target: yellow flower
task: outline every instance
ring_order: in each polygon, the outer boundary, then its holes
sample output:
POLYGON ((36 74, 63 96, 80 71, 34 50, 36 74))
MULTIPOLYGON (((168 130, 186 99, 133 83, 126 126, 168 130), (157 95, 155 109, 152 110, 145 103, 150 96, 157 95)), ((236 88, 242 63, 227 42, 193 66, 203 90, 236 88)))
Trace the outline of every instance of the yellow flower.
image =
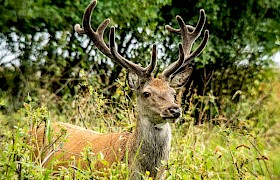
POLYGON ((146 175, 149 176, 150 174, 150 172, 148 171, 146 171, 146 175))

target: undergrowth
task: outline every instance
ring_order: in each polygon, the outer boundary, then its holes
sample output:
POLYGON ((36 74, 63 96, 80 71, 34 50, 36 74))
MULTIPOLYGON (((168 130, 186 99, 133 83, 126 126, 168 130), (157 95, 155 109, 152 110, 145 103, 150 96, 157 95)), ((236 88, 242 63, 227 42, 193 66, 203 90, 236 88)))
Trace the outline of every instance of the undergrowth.
MULTIPOLYGON (((280 179, 280 173, 280 135, 279 131, 280 125, 279 83, 275 82, 269 92, 255 99, 242 95, 238 104, 234 103, 233 97, 223 100, 224 104, 218 107, 216 103, 217 99, 210 94, 198 98, 210 107, 215 109, 216 115, 211 120, 200 125, 194 125, 195 120, 190 116, 196 105, 190 103, 180 122, 172 125, 172 149, 169 161, 166 167, 166 179, 280 179)), ((122 131, 133 131, 135 124, 135 114, 133 104, 123 90, 119 91, 120 103, 110 102, 99 93, 90 88, 88 92, 80 95, 70 103, 57 99, 46 102, 34 103, 30 97, 30 102, 26 103, 24 108, 13 114, 0 114, 0 147, 0 179, 50 179, 54 178, 75 179, 128 179, 129 173, 126 162, 115 164, 104 172, 93 171, 91 163, 102 160, 102 154, 91 160, 87 169, 80 169, 78 165, 71 168, 61 168, 60 171, 55 171, 51 168, 44 168, 41 158, 34 159, 34 148, 30 143, 30 129, 43 122, 64 121, 103 133, 122 131), (57 111, 57 106, 63 107, 61 111, 57 111)), ((89 159, 90 149, 84 149, 82 154, 85 160, 89 159)), ((143 175, 143 179, 149 179, 149 172, 143 175)), ((199 113, 204 113, 203 108, 199 113)), ((51 132, 47 135, 52 136, 51 132)))

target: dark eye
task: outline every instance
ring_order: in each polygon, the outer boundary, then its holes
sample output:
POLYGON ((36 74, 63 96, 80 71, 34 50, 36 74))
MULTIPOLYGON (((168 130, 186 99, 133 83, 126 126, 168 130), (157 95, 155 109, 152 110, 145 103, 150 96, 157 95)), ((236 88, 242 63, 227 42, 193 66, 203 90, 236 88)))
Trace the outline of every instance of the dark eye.
POLYGON ((149 92, 145 92, 144 91, 143 96, 146 98, 150 97, 151 94, 149 92))

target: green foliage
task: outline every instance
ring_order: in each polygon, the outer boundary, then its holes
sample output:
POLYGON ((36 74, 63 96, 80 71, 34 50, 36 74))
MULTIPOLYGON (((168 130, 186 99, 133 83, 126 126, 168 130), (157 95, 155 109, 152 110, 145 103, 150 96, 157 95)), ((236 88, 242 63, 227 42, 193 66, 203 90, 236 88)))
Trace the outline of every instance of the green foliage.
MULTIPOLYGON (((84 37, 79 37, 73 33, 73 25, 77 23, 81 23, 84 9, 88 5, 88 1, 27 1, 22 2, 14 1, 5 1, 0 5, 2 19, 0 23, 2 28, 0 33, 1 47, 7 52, 15 55, 6 58, 5 54, 0 58, 1 72, 0 79, 2 85, 0 91, 9 95, 10 104, 14 104, 14 109, 18 109, 22 104, 26 97, 27 92, 38 94, 39 89, 48 90, 56 96, 62 97, 65 99, 73 99, 75 94, 79 91, 80 70, 84 69, 88 75, 92 74, 100 76, 97 82, 104 87, 108 86, 112 87, 105 93, 106 97, 111 96, 115 93, 115 80, 119 75, 121 71, 119 67, 112 68, 112 63, 106 58, 93 48, 91 43, 84 37)), ((147 26, 146 29, 152 30, 157 27, 155 19, 158 17, 159 8, 170 1, 100 1, 94 12, 92 25, 94 29, 105 19, 109 17, 112 19, 112 24, 118 24, 118 34, 120 34, 120 41, 130 38, 126 44, 120 44, 119 48, 126 52, 133 38, 140 39, 139 41, 147 40, 145 33, 131 35, 130 31, 137 32, 138 27, 147 26), (154 28, 146 24, 153 24, 154 28)), ((105 37, 106 41, 108 37, 106 32, 105 37)))
MULTIPOLYGON (((144 66, 149 63, 150 54, 145 52, 150 50, 151 43, 160 44, 159 49, 164 55, 159 58, 159 71, 166 65, 177 58, 177 51, 178 38, 167 33, 163 28, 169 22, 176 27, 175 15, 180 14, 188 24, 195 25, 199 9, 204 8, 207 15, 206 28, 210 30, 210 39, 203 55, 196 59, 194 71, 186 88, 197 89, 197 94, 203 96, 209 92, 218 97, 234 95, 237 90, 247 94, 256 95, 257 93, 251 94, 252 89, 258 89, 260 82, 265 81, 269 78, 270 68, 273 64, 270 57, 279 50, 279 3, 275 1, 271 2, 266 0, 252 1, 189 1, 166 0, 158 1, 123 1, 99 1, 93 15, 92 25, 94 30, 105 18, 110 18, 113 25, 117 26, 118 49, 123 56, 144 66)), ((116 79, 123 76, 120 66, 113 66, 113 63, 102 55, 92 45, 85 36, 79 38, 73 31, 73 25, 81 22, 83 12, 89 1, 55 1, 45 1, 3 1, 0 7, 2 20, 0 38, 2 47, 8 54, 4 53, 0 60, 1 70, 0 76, 1 84, 0 94, 8 97, 9 106, 2 106, 6 112, 10 112, 14 109, 18 109, 26 99, 28 93, 41 102, 40 90, 49 91, 53 97, 73 100, 78 92, 83 90, 79 84, 82 80, 80 72, 84 69, 86 76, 91 76, 97 87, 101 88, 106 98, 115 97, 117 86, 116 79), (15 56, 6 57, 10 53, 15 56)), ((187 103, 189 99, 186 91, 183 102, 187 103)), ((108 42, 108 34, 106 30, 104 37, 108 42)))
MULTIPOLYGON (((279 179, 279 146, 280 136, 278 132, 280 115, 279 110, 279 90, 280 86, 278 80, 264 86, 264 91, 269 92, 270 96, 266 98, 252 99, 246 97, 238 104, 234 103, 229 99, 224 99, 229 109, 219 109, 215 104, 215 98, 211 95, 203 97, 195 97, 205 104, 212 104, 219 114, 216 118, 212 117, 212 121, 220 125, 215 125, 211 122, 198 126, 194 125, 195 119, 190 116, 192 110, 196 108, 194 103, 190 104, 189 111, 185 113, 181 122, 172 126, 173 132, 172 149, 170 159, 167 165, 167 179, 264 179, 279 179), (273 84, 273 92, 269 85, 273 84)), ((32 97, 28 97, 31 102, 15 114, 7 115, 0 114, 1 141, 0 156, 0 178, 10 179, 17 178, 40 179, 63 178, 70 179, 74 178, 81 179, 105 177, 113 179, 126 179, 129 175, 128 167, 126 162, 115 164, 105 172, 94 169, 94 164, 98 161, 106 164, 102 154, 93 157, 90 148, 85 148, 82 154, 88 165, 88 169, 81 169, 78 161, 76 166, 72 168, 61 168, 54 176, 52 167, 44 168, 42 166, 44 160, 39 158, 34 161, 34 151, 35 147, 30 145, 26 140, 32 138, 28 135, 30 129, 46 122, 61 121, 71 122, 80 126, 86 127, 102 133, 120 131, 130 131, 135 123, 132 106, 130 100, 121 95, 123 103, 119 104, 106 100, 103 96, 88 88, 88 94, 82 94, 70 103, 63 100, 56 101, 64 104, 63 115, 54 107, 54 101, 46 103, 42 105, 32 102, 32 97), (122 121, 118 120, 118 116, 123 117, 122 121), (9 119, 13 119, 12 124, 9 119)), ((64 133, 54 135, 50 127, 46 134, 52 147, 63 142, 64 133), (59 140, 52 141, 54 136, 62 138, 59 140)), ((92 84, 85 79, 84 86, 88 87, 92 84)), ((149 172, 143 175, 143 179, 149 179, 149 172)), ((202 115, 206 110, 202 109, 199 111, 202 115)))
MULTIPOLYGON (((178 26, 175 17, 179 13, 188 24, 195 25, 198 18, 199 9, 204 8, 207 15, 206 28, 210 30, 210 39, 204 53, 195 60, 194 71, 182 94, 182 103, 185 110, 181 124, 175 126, 171 158, 168 167, 168 179, 226 179, 249 178, 278 179, 280 174, 279 147, 280 136, 278 132, 279 126, 279 77, 275 75, 274 63, 271 58, 279 49, 280 3, 276 0, 221 1, 217 0, 189 1, 169 0, 143 1, 108 1, 100 0, 93 14, 92 25, 94 30, 106 18, 111 18, 111 25, 117 26, 117 42, 119 52, 125 57, 144 66, 149 63, 151 43, 159 44, 159 73, 166 64, 177 59, 179 38, 164 31, 164 25, 178 26), (205 123, 200 126, 193 125, 205 123)), ((69 122, 104 133, 122 130, 129 131, 133 130, 135 118, 133 109, 132 94, 125 82, 125 72, 97 50, 86 36, 81 37, 73 32, 73 25, 82 21, 82 14, 89 1, 52 1, 48 0, 30 1, 2 0, 0 7, 0 47, 3 52, 0 56, 0 143, 0 179, 45 179, 52 178, 53 169, 44 169, 41 162, 32 160, 34 149, 21 139, 29 138, 28 130, 34 125, 42 122, 59 121, 69 122), (22 108, 19 112, 15 111, 22 108)), ((58 176, 66 179, 92 177, 97 175, 88 170, 62 169, 58 176)), ((128 177, 126 163, 121 163, 107 170, 112 179, 124 179, 128 177)), ((105 42, 109 41, 107 30, 104 36, 105 42)), ((85 158, 91 149, 86 149, 84 154, 85 158)), ((51 129, 47 134, 49 139, 52 135, 51 129)), ((149 171, 143 177, 149 179, 149 171)))
MULTIPOLYGON (((252 88, 257 88, 256 81, 267 81, 267 73, 274 64, 271 59, 272 55, 279 51, 279 21, 279 2, 274 1, 271 6, 270 1, 261 0, 257 1, 219 1, 215 0, 205 1, 182 1, 174 0, 170 6, 166 6, 162 8, 162 16, 167 22, 172 21, 175 27, 176 24, 174 16, 178 14, 185 18, 187 23, 194 25, 196 24, 199 9, 205 9, 207 17, 205 28, 210 30, 210 39, 206 48, 201 57, 197 58, 194 72, 190 78, 190 82, 187 87, 193 82, 193 88, 197 89, 199 95, 204 95, 203 93, 212 91, 214 95, 219 97, 226 96, 233 96, 234 93, 239 90, 249 94, 252 88)), ((172 44, 174 41, 167 42, 167 44, 172 44)))
POLYGON ((278 171, 272 167, 277 164, 271 162, 273 161, 277 163, 277 159, 268 159, 267 156, 262 153, 268 151, 264 149, 265 140, 258 137, 253 137, 249 134, 243 134, 242 132, 234 131, 230 128, 211 127, 203 126, 199 127, 195 127, 191 125, 184 130, 175 135, 173 143, 180 155, 174 154, 172 159, 174 162, 169 162, 175 164, 175 167, 171 166, 169 171, 170 175, 173 179, 244 179, 254 179, 259 178, 270 179, 278 171), (182 134, 185 134, 182 138, 182 134))

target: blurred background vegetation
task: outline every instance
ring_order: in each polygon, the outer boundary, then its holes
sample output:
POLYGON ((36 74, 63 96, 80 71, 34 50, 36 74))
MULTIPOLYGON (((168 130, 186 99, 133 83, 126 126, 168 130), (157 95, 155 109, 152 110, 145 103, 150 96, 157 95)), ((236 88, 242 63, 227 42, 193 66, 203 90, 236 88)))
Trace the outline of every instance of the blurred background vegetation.
MULTIPOLYGON (((209 30, 211 35, 207 47, 201 56, 196 59, 195 69, 186 88, 183 98, 183 103, 188 103, 189 87, 199 95, 205 95, 209 93, 220 99, 226 96, 232 97, 238 91, 251 95, 257 95, 260 91, 261 82, 266 81, 271 75, 271 68, 275 67, 271 57, 279 51, 280 43, 280 30, 279 1, 275 0, 227 1, 212 0, 198 1, 161 0, 153 1, 144 0, 140 1, 105 1, 101 0, 94 12, 92 26, 96 27, 107 17, 113 20, 111 24, 117 26, 119 51, 125 57, 144 66, 149 62, 151 45, 154 43, 158 44, 160 54, 159 61, 160 71, 167 64, 177 59, 178 53, 177 45, 180 41, 180 37, 168 34, 164 28, 167 24, 177 26, 175 15, 181 15, 187 23, 193 25, 197 22, 200 9, 204 8, 207 15, 205 28, 209 30)), ((79 85, 82 80, 80 71, 91 77, 97 87, 109 98, 115 97, 117 86, 116 79, 123 79, 122 67, 118 66, 101 54, 86 37, 79 37, 73 30, 73 25, 81 22, 83 12, 89 1, 52 1, 48 0, 32 1, 24 1, 2 0, 0 8, 1 21, 0 42, 1 40, 0 79, 1 86, 0 93, 1 97, 5 97, 5 103, 1 102, 1 109, 7 113, 14 111, 21 107, 28 94, 37 98, 38 102, 42 101, 42 91, 46 91, 52 95, 45 98, 49 100, 56 97, 70 100, 83 90, 79 85)), ((108 32, 103 36, 108 37, 108 32)), ((234 100, 239 101, 238 96, 234 100)))
MULTIPOLYGON (((270 127, 279 127, 279 113, 277 109, 279 105, 279 69, 273 59, 276 53, 280 51, 280 0, 203 0, 199 1, 191 0, 148 0, 130 1, 126 0, 110 1, 100 0, 93 14, 92 21, 92 26, 96 28, 105 18, 111 18, 111 24, 117 27, 117 41, 119 52, 125 57, 144 66, 149 63, 152 44, 157 44, 159 53, 158 62, 159 72, 168 64, 177 59, 180 37, 169 34, 163 27, 168 24, 178 28, 175 16, 180 14, 187 23, 194 26, 198 19, 199 9, 205 9, 207 17, 205 28, 210 31, 210 38, 205 50, 195 61, 195 67, 190 79, 181 92, 181 97, 180 101, 185 111, 181 124, 192 121, 194 125, 209 122, 215 125, 224 125, 248 130, 254 128, 258 129, 255 133, 275 131, 270 127)), ((81 23, 84 10, 91 0, 44 0, 32 1, 0 0, 0 102, 1 116, 9 127, 17 123, 17 117, 7 118, 31 101, 38 107, 45 106, 60 117, 63 116, 68 121, 74 122, 76 117, 80 116, 80 108, 90 108, 89 102, 98 103, 94 101, 86 101, 83 97, 88 97, 88 91, 93 98, 99 98, 103 109, 98 109, 98 113, 106 113, 110 112, 113 117, 120 120, 133 116, 131 111, 124 113, 124 105, 133 106, 129 99, 132 95, 125 82, 125 71, 98 51, 86 36, 78 36, 73 29, 74 24, 81 23)), ((87 110, 84 115, 89 118, 92 111, 87 110)), ((108 30, 104 36, 108 43, 108 30)), ((108 125, 107 121, 101 118, 103 122, 108 125)))

